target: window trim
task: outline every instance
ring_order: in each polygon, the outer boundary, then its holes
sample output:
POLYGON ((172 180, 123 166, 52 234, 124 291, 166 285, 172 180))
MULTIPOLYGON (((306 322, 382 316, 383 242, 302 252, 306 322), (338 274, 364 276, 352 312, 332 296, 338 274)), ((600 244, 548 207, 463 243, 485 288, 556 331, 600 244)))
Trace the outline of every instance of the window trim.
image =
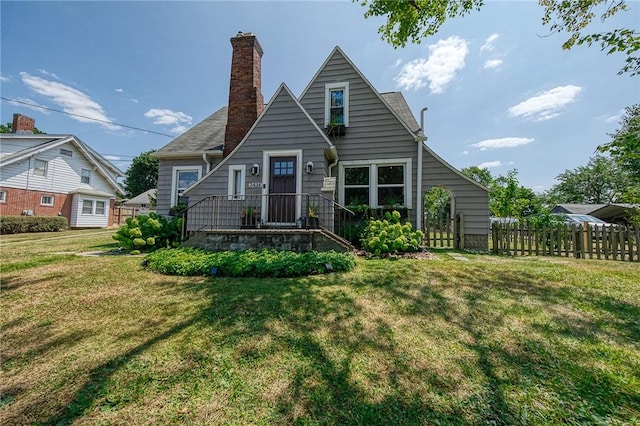
POLYGON ((412 209, 413 200, 412 191, 412 158, 398 158, 396 159, 360 160, 356 160, 340 162, 339 167, 339 191, 338 195, 339 203, 344 205, 345 181, 345 168, 356 167, 369 166, 369 205, 373 208, 378 208, 385 207, 379 204, 378 195, 378 175, 377 170, 379 166, 399 165, 404 166, 404 207, 408 209, 412 209))
POLYGON ((73 151, 68 149, 62 148, 60 148, 59 153, 66 156, 73 157, 73 151))
POLYGON ((197 171, 197 178, 196 182, 200 180, 202 176, 202 167, 196 166, 174 166, 172 169, 171 194, 170 207, 176 207, 179 193, 177 186, 178 182, 178 173, 181 172, 193 171, 197 171))
POLYGON ((245 194, 246 182, 246 165, 230 165, 228 172, 228 199, 231 200, 235 199, 240 200, 244 199, 245 194), (240 173, 240 189, 239 193, 235 193, 235 175, 236 171, 240 173))
POLYGON ((40 205, 43 206, 54 206, 55 202, 55 196, 53 195, 47 195, 41 194, 40 205), (49 203, 45 202, 44 199, 46 198, 50 198, 51 200, 51 202, 49 203))
POLYGON ((0 190, 0 203, 6 203, 8 194, 7 195, 7 191, 3 190, 0 190))
POLYGON ((49 161, 37 158, 34 159, 33 168, 33 174, 34 176, 47 177, 48 171, 48 165, 49 161), (36 162, 43 162, 45 167, 41 168, 37 168, 36 166, 36 162), (42 174, 36 173, 37 170, 41 170, 42 169, 43 170, 42 174))
POLYGON ((349 128, 349 82, 348 82, 328 83, 325 84, 324 124, 325 129, 329 125, 330 121, 330 107, 331 99, 330 94, 331 90, 336 89, 344 89, 344 126, 349 128))
POLYGON ((91 178, 91 170, 89 169, 82 168, 80 173, 81 181, 82 184, 90 184, 91 178), (83 173, 84 171, 88 172, 87 176, 84 176, 83 173), (85 177, 86 177, 86 183, 85 181, 85 177))

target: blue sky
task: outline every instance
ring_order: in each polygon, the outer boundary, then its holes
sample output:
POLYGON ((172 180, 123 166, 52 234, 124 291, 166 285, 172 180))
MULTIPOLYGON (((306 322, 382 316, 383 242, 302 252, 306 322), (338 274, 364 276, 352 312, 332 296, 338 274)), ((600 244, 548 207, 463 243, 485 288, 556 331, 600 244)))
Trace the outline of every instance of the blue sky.
MULTIPOLYGON (((3 97, 161 133, 175 137, 227 103, 231 52, 229 39, 239 31, 256 33, 264 50, 262 65, 262 92, 268 101, 282 81, 298 96, 333 49, 338 44, 380 92, 402 91, 418 120, 419 110, 426 106, 425 127, 429 146, 455 167, 488 166, 495 176, 517 168, 521 183, 539 192, 552 186, 558 173, 586 164, 597 146, 610 140, 607 135, 618 127, 621 110, 640 101, 640 77, 617 76, 625 58, 621 55, 605 55, 596 47, 579 46, 568 52, 561 49, 566 34, 551 34, 541 25, 542 9, 535 1, 491 1, 478 13, 446 22, 439 33, 418 44, 395 50, 380 39, 377 29, 383 20, 362 17, 366 9, 348 1, 274 2, 0 2, 1 25, 0 91, 3 97)), ((35 118, 37 127, 49 133, 73 133, 124 170, 134 156, 151 149, 159 149, 172 138, 1 100, 0 122, 9 123, 15 111, 35 118)), ((619 26, 640 28, 640 3, 632 0, 630 10, 602 24, 596 19, 594 31, 619 26)))

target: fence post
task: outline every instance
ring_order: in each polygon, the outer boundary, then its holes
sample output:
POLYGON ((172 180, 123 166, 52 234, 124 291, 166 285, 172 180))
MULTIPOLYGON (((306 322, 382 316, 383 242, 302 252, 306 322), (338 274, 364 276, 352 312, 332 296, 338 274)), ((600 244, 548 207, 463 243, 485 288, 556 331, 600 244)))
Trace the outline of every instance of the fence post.
POLYGON ((464 212, 457 213, 457 224, 456 231, 457 237, 458 249, 462 250, 465 248, 464 233, 464 214, 464 212))

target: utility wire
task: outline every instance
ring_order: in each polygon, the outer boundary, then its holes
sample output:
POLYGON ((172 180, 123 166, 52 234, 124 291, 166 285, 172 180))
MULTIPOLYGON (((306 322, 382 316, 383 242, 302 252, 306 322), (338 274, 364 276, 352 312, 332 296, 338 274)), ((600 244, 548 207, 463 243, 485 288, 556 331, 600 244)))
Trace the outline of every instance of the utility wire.
POLYGON ((21 104, 32 107, 51 111, 72 116, 74 116, 90 120, 122 127, 154 134, 164 136, 171 138, 173 138, 176 136, 155 131, 132 126, 109 121, 95 118, 73 113, 68 112, 27 102, 15 99, 7 98, 3 96, 0 96, 0 99, 15 103, 21 104))

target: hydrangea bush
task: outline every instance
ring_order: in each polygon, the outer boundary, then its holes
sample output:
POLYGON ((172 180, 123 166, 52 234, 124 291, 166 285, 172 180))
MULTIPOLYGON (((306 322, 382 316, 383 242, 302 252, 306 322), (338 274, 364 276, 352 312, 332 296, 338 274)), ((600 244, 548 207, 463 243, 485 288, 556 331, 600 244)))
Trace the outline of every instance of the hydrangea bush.
POLYGON ((362 238, 362 245, 364 249, 373 253, 378 256, 384 253, 393 253, 414 252, 419 250, 424 234, 420 231, 413 231, 411 222, 401 223, 401 214, 397 211, 393 211, 392 213, 386 212, 383 219, 375 220, 370 220, 362 238))
POLYGON ((113 239, 117 240, 122 248, 133 254, 138 254, 142 252, 150 252, 163 247, 173 247, 179 244, 182 222, 181 218, 177 219, 175 218, 169 221, 152 211, 149 215, 140 215, 134 218, 128 218, 123 226, 113 235, 113 239))

